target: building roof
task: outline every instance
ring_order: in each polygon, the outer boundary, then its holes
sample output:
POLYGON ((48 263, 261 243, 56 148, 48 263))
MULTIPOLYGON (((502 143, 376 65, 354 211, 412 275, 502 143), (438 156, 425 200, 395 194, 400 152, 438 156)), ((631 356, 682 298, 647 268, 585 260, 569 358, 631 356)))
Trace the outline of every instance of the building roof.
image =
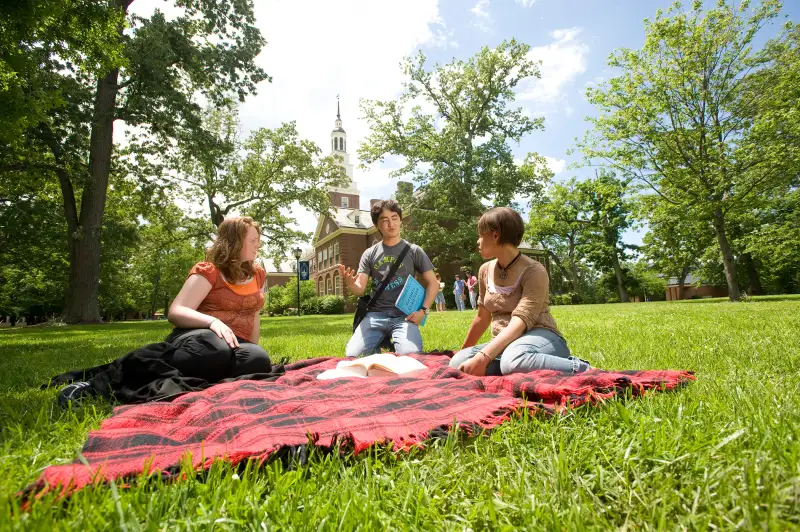
MULTIPOLYGON (((697 283, 704 284, 700 278, 696 277, 691 273, 689 273, 686 278, 684 282, 685 285, 688 285, 697 283)), ((670 277, 667 282, 667 286, 678 286, 678 281, 677 277, 670 277)))
POLYGON ((544 251, 544 248, 542 247, 538 244, 531 244, 530 242, 524 241, 523 240, 518 247, 518 249, 525 250, 544 251))
MULTIPOLYGON (((295 275, 297 263, 293 255, 282 258, 281 262, 276 265, 273 259, 259 259, 259 261, 264 268, 267 275, 274 275, 278 274, 295 275)), ((314 249, 306 246, 301 255, 299 260, 304 261, 314 257, 314 249)))
POLYGON ((370 211, 367 211, 359 209, 350 209, 337 207, 333 216, 332 217, 333 221, 341 228, 366 229, 373 227, 370 211), (356 222, 356 217, 358 218, 358 222, 356 222))

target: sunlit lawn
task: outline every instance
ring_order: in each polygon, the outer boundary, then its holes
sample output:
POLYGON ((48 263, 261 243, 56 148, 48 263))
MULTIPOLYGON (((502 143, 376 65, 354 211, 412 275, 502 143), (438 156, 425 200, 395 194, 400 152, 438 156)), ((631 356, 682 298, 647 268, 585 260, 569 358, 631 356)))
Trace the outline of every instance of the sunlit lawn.
MULTIPOLYGON (((480 438, 433 442, 426 450, 397 455, 380 448, 360 457, 319 455, 299 470, 284 472, 279 461, 260 468, 233 469, 219 463, 206 474, 189 473, 185 482, 133 481, 130 487, 107 486, 83 490, 64 503, 49 495, 34 503, 29 513, 19 512, 16 492, 34 480, 46 465, 73 460, 90 430, 111 414, 111 407, 97 400, 66 412, 55 405, 56 392, 38 387, 55 373, 105 362, 145 343, 160 340, 170 329, 166 322, 122 323, 94 326, 0 330, 0 530, 17 528, 82 530, 105 529, 368 529, 606 529, 627 526, 634 528, 800 528, 800 298, 785 297, 735 304, 720 301, 557 307, 552 310, 574 353, 599 367, 619 369, 684 368, 697 371, 697 381, 681 391, 580 409, 559 418, 519 418, 480 438)), ((266 318, 262 324, 262 344, 275 359, 342 355, 352 316, 266 318)), ((426 349, 455 349, 461 344, 473 312, 433 314, 423 332, 426 349)))

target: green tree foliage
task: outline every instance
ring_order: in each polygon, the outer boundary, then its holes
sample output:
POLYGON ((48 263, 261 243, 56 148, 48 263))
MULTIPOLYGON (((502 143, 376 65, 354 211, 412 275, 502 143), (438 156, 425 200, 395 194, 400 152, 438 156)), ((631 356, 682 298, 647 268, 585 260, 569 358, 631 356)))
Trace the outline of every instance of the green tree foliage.
POLYGON ((65 105, 63 92, 70 90, 70 82, 61 71, 66 69, 74 75, 91 76, 121 65, 123 60, 119 29, 123 21, 123 11, 108 8, 106 3, 93 0, 14 0, 0 4, 0 120, 3 124, 0 139, 5 143, 16 143, 22 140, 30 129, 43 122, 49 122, 53 112, 65 105))
POLYGON ((626 251, 633 247, 622 243, 622 235, 633 223, 632 208, 627 181, 619 179, 611 172, 603 170, 592 178, 580 181, 574 178, 567 182, 553 184, 544 196, 533 201, 526 235, 547 249, 552 262, 559 269, 553 277, 560 275, 568 281, 568 290, 576 292, 581 300, 591 302, 596 300, 596 291, 590 286, 595 275, 589 269, 589 265, 599 273, 608 272, 616 279, 615 289, 621 301, 625 302, 629 300, 620 264, 628 258, 626 251))
POLYGON ((522 164, 515 162, 510 145, 529 133, 543 129, 543 120, 527 117, 521 108, 513 107, 515 87, 522 81, 540 76, 537 64, 529 59, 529 46, 510 40, 492 49, 485 47, 466 62, 456 60, 446 65, 427 66, 425 56, 421 53, 403 63, 403 71, 407 78, 402 96, 396 101, 363 101, 361 107, 371 131, 359 149, 359 156, 364 166, 393 155, 403 158, 404 165, 393 172, 393 176, 412 176, 419 186, 416 192, 397 195, 413 218, 406 235, 431 253, 437 266, 478 261, 476 246, 476 219, 485 209, 485 204, 513 205, 515 197, 528 198, 539 194, 545 181, 552 175, 543 157, 531 152, 522 164))
MULTIPOLYGON (((547 189, 546 194, 536 198, 531 203, 530 219, 526 229, 526 237, 531 240, 540 244, 548 253, 551 261, 570 285, 566 288, 571 291, 582 291, 584 280, 581 271, 579 251, 589 222, 583 214, 583 207, 575 178, 566 183, 555 183, 547 189)), ((558 277, 551 272, 551 278, 558 277)))
POLYGON ((311 236, 291 228, 297 222, 288 209, 296 204, 319 215, 330 212, 329 187, 344 185, 346 178, 338 158, 322 156, 320 148, 313 142, 299 138, 294 121, 273 129, 261 128, 251 132, 245 140, 238 139, 239 124, 235 109, 207 109, 203 117, 205 135, 182 142, 172 165, 167 168, 150 163, 147 157, 137 155, 137 166, 152 172, 158 177, 150 178, 154 184, 165 180, 187 201, 204 208, 206 214, 194 224, 196 232, 211 235, 226 216, 237 214, 252 216, 259 226, 273 257, 284 257, 292 245, 311 236), (172 175, 173 167, 178 173, 172 175))
POLYGON ((698 217, 694 216, 653 194, 646 194, 636 198, 636 214, 638 219, 646 221, 648 225, 648 230, 643 239, 642 253, 654 269, 666 275, 677 279, 679 287, 679 299, 682 299, 685 280, 690 272, 698 266, 700 258, 708 247, 712 245, 712 232, 708 225, 698 221, 698 217))
MULTIPOLYGON (((268 291, 266 298, 265 307, 270 314, 282 315, 290 308, 297 309, 297 277, 291 277, 282 285, 278 285, 271 287, 268 291)), ((313 281, 300 281, 300 291, 301 305, 309 301, 316 298, 316 283, 313 281)))
POLYGON ((29 323, 61 311, 64 302, 68 263, 66 243, 61 229, 63 220, 60 214, 60 192, 56 184, 47 182, 37 188, 27 181, 18 181, 0 171, 0 264, 0 315, 26 317, 29 323))
POLYGON ((779 14, 781 4, 775 0, 766 0, 748 13, 749 1, 732 6, 722 0, 705 12, 701 1, 694 1, 687 12, 679 2, 665 12, 658 10, 655 20, 645 22, 646 39, 641 50, 620 49, 611 56, 608 64, 622 73, 599 87, 587 90, 588 98, 601 112, 590 119, 594 127, 580 144, 588 160, 602 159, 627 177, 634 177, 648 184, 662 199, 712 227, 718 245, 731 300, 740 299, 735 260, 727 225, 754 198, 780 187, 796 175, 800 154, 797 145, 797 105, 791 106, 784 92, 796 77, 797 38, 794 30, 766 48, 764 53, 752 53, 752 43, 757 32, 779 14))
POLYGON ((30 181, 45 178, 57 180, 61 190, 70 265, 65 317, 69 322, 96 321, 100 318, 99 297, 102 228, 115 150, 113 135, 116 121, 123 121, 133 133, 128 141, 143 153, 167 153, 178 139, 204 136, 198 95, 217 107, 254 92, 256 84, 267 76, 254 62, 264 42, 254 23, 252 1, 204 0, 175 2, 179 14, 169 19, 158 9, 149 19, 129 14, 130 0, 95 2, 61 0, 51 12, 45 2, 24 2, 22 24, 7 24, 14 30, 2 36, 2 76, 9 88, 2 96, 8 105, 18 105, 38 112, 24 111, 25 120, 15 120, 22 134, 0 143, 0 168, 15 173, 16 178, 30 181), (52 15, 44 25, 35 21, 47 11, 52 15), (28 96, 27 91, 41 96, 28 96))
POLYGON ((627 180, 618 179, 612 172, 603 170, 592 179, 585 180, 577 183, 576 188, 587 223, 581 252, 587 261, 602 271, 612 270, 617 281, 617 289, 621 302, 628 302, 629 298, 623 278, 621 264, 626 258, 626 250, 633 247, 622 243, 622 234, 634 223, 631 215, 632 205, 628 197, 627 180))
POLYGON ((775 291, 799 293, 800 289, 800 189, 795 188, 777 197, 761 212, 760 225, 755 231, 741 239, 746 251, 750 253, 765 266, 764 271, 768 272, 766 283, 774 287, 775 291))

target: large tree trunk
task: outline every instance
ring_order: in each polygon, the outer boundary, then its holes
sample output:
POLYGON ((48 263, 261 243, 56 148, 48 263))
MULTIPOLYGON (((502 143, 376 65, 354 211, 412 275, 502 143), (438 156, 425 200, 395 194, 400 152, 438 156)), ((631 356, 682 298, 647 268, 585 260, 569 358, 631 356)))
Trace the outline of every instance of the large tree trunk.
POLYGON ((630 301, 629 296, 626 289, 624 285, 624 281, 622 271, 617 253, 616 245, 615 247, 614 245, 611 259, 613 265, 617 280, 620 298, 620 302, 626 303, 630 301))
POLYGON ((153 293, 151 297, 150 312, 151 316, 155 314, 156 308, 156 300, 158 293, 158 289, 159 287, 161 275, 159 271, 154 281, 153 293))
MULTIPOLYGON (((553 251, 547 250, 548 255, 553 262, 559 269, 564 277, 564 278, 569 279, 570 277, 569 272, 565 268, 558 257, 553 251)), ((550 276, 550 280, 552 283, 553 276, 550 276)), ((545 244, 542 244, 543 249, 545 244)), ((572 289, 574 291, 574 285, 572 289)), ((560 293, 560 286, 559 291, 560 293)))
POLYGON ((745 253, 741 255, 748 273, 750 295, 759 295, 764 294, 758 271, 756 262, 750 253, 745 253))
POLYGON ((579 291, 580 283, 575 256, 575 249, 576 247, 574 238, 569 238, 569 257, 571 272, 572 274, 573 290, 577 292, 579 291))
POLYGON ((113 126, 117 92, 117 83, 119 71, 115 69, 98 80, 90 138, 89 175, 82 194, 79 223, 76 231, 71 232, 69 240, 70 256, 70 266, 69 283, 64 318, 67 323, 100 322, 99 302, 99 290, 101 243, 101 231, 107 193, 113 146, 113 126))
POLYGON ((713 223, 715 232, 722 256, 725 275, 727 283, 730 301, 737 301, 741 299, 740 292, 737 281, 736 269, 732 249, 727 239, 724 215, 719 207, 714 210, 714 218, 713 223))

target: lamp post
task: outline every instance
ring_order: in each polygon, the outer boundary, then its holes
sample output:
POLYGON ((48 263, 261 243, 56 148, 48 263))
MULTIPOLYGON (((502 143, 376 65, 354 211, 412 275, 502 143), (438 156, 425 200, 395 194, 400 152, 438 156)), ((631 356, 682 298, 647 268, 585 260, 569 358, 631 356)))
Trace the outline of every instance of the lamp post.
POLYGON ((299 260, 302 253, 301 248, 297 247, 293 251, 296 261, 297 286, 297 316, 300 317, 300 281, 299 260))

